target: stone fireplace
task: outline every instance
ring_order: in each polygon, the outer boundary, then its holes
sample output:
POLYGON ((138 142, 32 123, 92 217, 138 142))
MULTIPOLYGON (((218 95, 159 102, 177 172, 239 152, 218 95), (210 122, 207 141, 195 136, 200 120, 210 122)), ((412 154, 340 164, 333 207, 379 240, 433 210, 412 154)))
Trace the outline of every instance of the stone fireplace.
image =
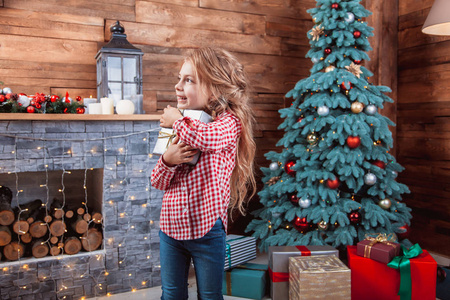
POLYGON ((73 255, 63 254, 38 258, 21 258, 15 261, 8 261, 3 258, 0 262, 0 286, 2 299, 78 299, 130 291, 160 284, 159 257, 159 215, 161 207, 162 192, 151 187, 149 177, 158 158, 151 155, 157 137, 159 122, 144 115, 128 119, 112 116, 101 116, 95 120, 89 117, 71 116, 53 121, 47 116, 40 119, 0 120, 0 185, 7 186, 13 191, 12 207, 16 207, 38 198, 48 205, 56 198, 63 198, 68 206, 84 205, 90 209, 101 212, 103 219, 101 225, 103 244, 95 251, 82 251, 73 255))

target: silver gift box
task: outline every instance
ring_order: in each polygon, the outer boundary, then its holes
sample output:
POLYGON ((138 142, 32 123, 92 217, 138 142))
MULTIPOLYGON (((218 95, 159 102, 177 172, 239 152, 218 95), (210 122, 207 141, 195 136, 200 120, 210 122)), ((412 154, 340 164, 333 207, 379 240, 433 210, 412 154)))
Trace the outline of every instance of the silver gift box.
MULTIPOLYGON (((269 246, 269 268, 275 278, 277 273, 281 273, 289 276, 289 257, 300 256, 332 255, 338 257, 339 255, 338 250, 328 245, 322 246, 269 246)), ((272 281, 272 275, 270 279, 271 287, 271 296, 272 300, 285 300, 289 299, 289 280, 283 281, 272 281)))
MULTIPOLYGON (((168 147, 176 136, 176 134, 172 128, 160 128, 160 130, 156 144, 153 150, 153 155, 160 155, 164 154, 168 147)), ((183 115, 200 121, 204 123, 209 123, 212 121, 212 117, 204 111, 200 110, 190 110, 186 109, 186 110, 181 111, 183 115)), ((198 152, 188 164, 193 165, 197 163, 200 156, 200 152, 198 152)))

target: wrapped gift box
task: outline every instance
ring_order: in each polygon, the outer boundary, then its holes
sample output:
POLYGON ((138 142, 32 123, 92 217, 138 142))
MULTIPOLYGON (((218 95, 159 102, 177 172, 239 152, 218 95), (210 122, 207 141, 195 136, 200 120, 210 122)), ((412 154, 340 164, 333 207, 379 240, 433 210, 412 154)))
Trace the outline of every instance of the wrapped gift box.
MULTIPOLYGON (((357 255, 357 251, 356 246, 347 246, 348 262, 351 271, 352 285, 351 289, 352 295, 352 300, 399 300, 398 292, 400 284, 400 274, 398 270, 389 267, 385 264, 357 255)), ((415 258, 410 259, 410 264, 412 287, 412 300, 436 300, 436 279, 437 265, 435 261, 427 251, 423 249, 423 253, 415 258)))
POLYGON ((261 300, 266 295, 266 281, 268 265, 248 263, 239 265, 230 270, 225 271, 222 288, 222 292, 224 295, 261 300))
POLYGON ((289 299, 289 257, 298 256, 332 255, 339 257, 338 250, 328 245, 322 246, 273 246, 269 247, 269 272, 272 300, 284 300, 289 299))
POLYGON ((360 256, 366 257, 385 264, 389 263, 394 257, 400 255, 400 244, 388 241, 384 242, 378 242, 374 239, 366 239, 357 243, 357 254, 360 256))
MULTIPOLYGON (((166 151, 168 147, 172 142, 172 141, 176 136, 176 134, 172 128, 161 128, 152 154, 158 155, 162 155, 166 151)), ((198 120, 204 123, 208 123, 212 121, 212 117, 203 111, 199 110, 189 110, 187 109, 182 111, 183 116, 187 116, 194 119, 198 120)), ((198 152, 188 164, 193 165, 197 163, 200 156, 200 152, 198 152)))
POLYGON ((289 300, 296 300, 323 299, 343 300, 347 300, 351 299, 351 280, 350 269, 346 266, 335 255, 318 255, 320 256, 289 257, 289 300))
POLYGON ((255 237, 250 237, 239 235, 229 234, 226 238, 226 245, 225 266, 225 270, 229 269, 240 264, 242 264, 256 258, 256 241, 255 237))

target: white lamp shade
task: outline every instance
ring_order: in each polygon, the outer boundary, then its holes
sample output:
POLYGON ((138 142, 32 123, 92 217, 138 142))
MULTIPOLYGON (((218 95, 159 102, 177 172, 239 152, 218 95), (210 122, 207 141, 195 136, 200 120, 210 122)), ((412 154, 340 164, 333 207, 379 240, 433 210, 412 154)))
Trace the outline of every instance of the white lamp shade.
POLYGON ((435 0, 435 1, 422 28, 422 32, 426 34, 435 35, 450 35, 450 0, 435 0))

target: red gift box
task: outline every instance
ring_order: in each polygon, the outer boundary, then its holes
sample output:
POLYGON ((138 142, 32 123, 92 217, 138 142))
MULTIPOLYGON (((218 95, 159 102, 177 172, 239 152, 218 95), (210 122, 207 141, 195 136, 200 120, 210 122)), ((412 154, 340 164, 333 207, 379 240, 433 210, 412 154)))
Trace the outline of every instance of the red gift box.
MULTIPOLYGON (((348 262, 351 271, 351 278, 352 282, 351 287, 352 300, 399 300, 398 292, 400 284, 400 274, 399 270, 391 268, 385 264, 357 255, 356 246, 347 246, 348 262)), ((436 281, 437 263, 425 249, 424 252, 415 258, 410 259, 410 263, 412 287, 412 296, 411 300, 436 300, 436 281)))

